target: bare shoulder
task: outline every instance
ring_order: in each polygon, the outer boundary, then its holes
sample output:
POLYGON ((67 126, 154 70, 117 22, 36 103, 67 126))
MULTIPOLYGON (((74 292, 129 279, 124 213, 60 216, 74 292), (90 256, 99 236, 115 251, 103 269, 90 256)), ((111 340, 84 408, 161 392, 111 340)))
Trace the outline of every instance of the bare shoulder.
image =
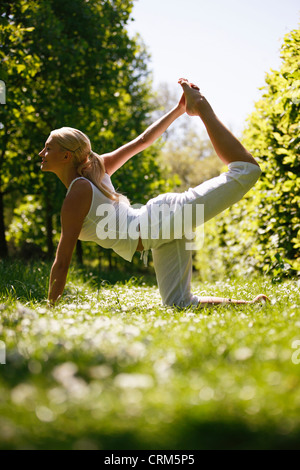
POLYGON ((74 217, 75 216, 81 218, 85 216, 89 211, 92 200, 92 187, 89 181, 85 179, 80 179, 75 181, 72 186, 62 205, 61 214, 67 216, 68 214, 74 217))

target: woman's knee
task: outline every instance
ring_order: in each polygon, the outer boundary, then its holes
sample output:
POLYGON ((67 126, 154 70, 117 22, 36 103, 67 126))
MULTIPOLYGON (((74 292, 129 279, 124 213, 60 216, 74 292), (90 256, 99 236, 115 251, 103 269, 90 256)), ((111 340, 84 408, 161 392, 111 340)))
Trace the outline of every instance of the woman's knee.
POLYGON ((256 183, 261 175, 262 171, 259 165, 251 164, 250 163, 248 169, 247 167, 247 172, 249 183, 252 186, 256 183))

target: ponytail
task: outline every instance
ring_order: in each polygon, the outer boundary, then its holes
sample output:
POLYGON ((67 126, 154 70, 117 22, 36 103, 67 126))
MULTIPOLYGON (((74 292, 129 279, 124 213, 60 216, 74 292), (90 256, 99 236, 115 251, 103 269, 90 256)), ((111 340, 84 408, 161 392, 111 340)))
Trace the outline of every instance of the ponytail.
POLYGON ((102 181, 105 174, 105 167, 103 158, 99 155, 91 150, 88 156, 77 168, 77 172, 82 176, 88 179, 107 197, 115 201, 121 202, 125 202, 129 205, 129 201, 127 197, 112 190, 102 181))
POLYGON ((114 201, 121 202, 130 203, 127 197, 112 190, 106 184, 102 182, 105 174, 104 158, 102 157, 91 150, 91 144, 89 138, 82 132, 76 129, 68 127, 62 127, 51 132, 51 136, 55 138, 60 146, 64 149, 72 152, 74 159, 74 165, 78 173, 82 176, 88 179, 108 198, 114 201))

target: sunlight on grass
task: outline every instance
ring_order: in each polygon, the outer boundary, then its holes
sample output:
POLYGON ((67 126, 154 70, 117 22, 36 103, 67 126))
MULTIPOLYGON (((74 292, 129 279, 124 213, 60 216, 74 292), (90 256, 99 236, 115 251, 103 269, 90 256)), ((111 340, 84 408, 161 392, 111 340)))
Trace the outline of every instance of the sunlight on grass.
POLYGON ((147 285, 143 280, 133 279, 114 284, 102 283, 97 276, 86 273, 76 276, 75 270, 71 270, 66 296, 54 310, 47 307, 44 296, 49 266, 43 264, 38 271, 37 265, 17 270, 6 265, 0 300, 0 340, 6 344, 6 364, 1 364, 0 433, 0 448, 67 449, 89 448, 96 449, 193 449, 216 448, 298 448, 300 429, 300 364, 292 358, 300 357, 292 343, 300 339, 300 306, 299 281, 289 280, 275 286, 266 278, 194 284, 194 291, 199 293, 250 299, 262 291, 271 297, 272 305, 223 306, 201 309, 189 308, 181 310, 162 307, 156 286, 147 285))

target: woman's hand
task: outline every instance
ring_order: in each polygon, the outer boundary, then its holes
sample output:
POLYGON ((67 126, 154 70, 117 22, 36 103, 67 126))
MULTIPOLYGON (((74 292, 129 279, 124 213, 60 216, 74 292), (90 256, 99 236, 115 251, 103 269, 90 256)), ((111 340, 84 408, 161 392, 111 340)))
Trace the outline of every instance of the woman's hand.
POLYGON ((55 308, 58 304, 62 296, 63 295, 59 295, 56 300, 53 300, 47 299, 47 306, 50 310, 51 309, 55 308))

